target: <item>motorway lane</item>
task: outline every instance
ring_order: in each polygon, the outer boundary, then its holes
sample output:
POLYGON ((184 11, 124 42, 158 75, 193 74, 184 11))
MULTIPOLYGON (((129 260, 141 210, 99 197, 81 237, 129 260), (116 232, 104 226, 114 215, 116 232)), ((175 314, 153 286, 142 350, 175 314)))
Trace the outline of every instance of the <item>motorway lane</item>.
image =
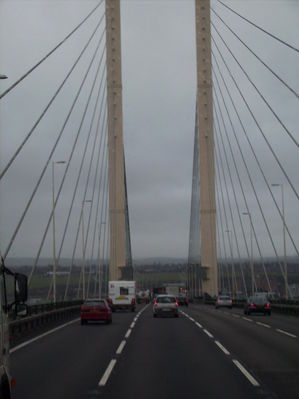
POLYGON ((13 393, 13 399, 82 399, 91 397, 94 390, 97 386, 99 380, 105 369, 108 362, 115 352, 121 339, 135 316, 133 312, 121 313, 113 313, 113 322, 109 326, 101 323, 81 326, 79 321, 64 328, 12 353, 11 358, 12 374, 16 379, 17 385, 13 393))
MULTIPOLYGON (((255 321, 264 323, 268 324, 273 328, 277 328, 288 332, 299 337, 299 317, 294 316, 290 315, 284 315, 274 312, 273 311, 270 317, 261 313, 254 313, 249 316, 251 318, 255 321)), ((233 308, 232 309, 222 308, 217 309, 220 311, 247 317, 244 313, 243 308, 233 308)), ((212 310, 213 308, 211 305, 210 307, 212 310)))
POLYGON ((210 331, 227 349, 238 357, 240 361, 247 365, 248 369, 273 392, 277 394, 280 399, 299 399, 299 339, 290 337, 280 333, 273 328, 269 328, 262 325, 270 322, 271 317, 256 316, 245 316, 247 320, 243 319, 243 315, 239 317, 235 317, 228 311, 216 311, 212 306, 196 305, 192 305, 182 311, 198 321, 210 331), (261 322, 264 324, 256 324, 261 322))
POLYGON ((121 354, 113 357, 116 362, 105 387, 100 387, 98 397, 105 399, 116 399, 120 397, 149 399, 158 398, 176 399, 185 397, 191 399, 201 397, 207 399, 229 398, 234 399, 276 398, 276 395, 271 394, 264 386, 254 387, 235 365, 232 360, 239 358, 226 355, 202 329, 182 316, 178 318, 153 318, 150 305, 142 315, 133 329, 125 347, 121 354))

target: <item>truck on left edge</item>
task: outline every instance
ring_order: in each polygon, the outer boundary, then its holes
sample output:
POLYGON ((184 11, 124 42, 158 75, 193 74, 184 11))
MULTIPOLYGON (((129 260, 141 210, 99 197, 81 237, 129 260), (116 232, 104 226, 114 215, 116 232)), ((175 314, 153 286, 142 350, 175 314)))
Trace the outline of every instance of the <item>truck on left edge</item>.
POLYGON ((9 314, 13 312, 16 317, 19 313, 23 314, 25 309, 27 313, 27 308, 25 303, 27 300, 27 276, 20 273, 15 273, 5 267, 3 258, 1 256, 0 285, 0 399, 11 399, 11 388, 16 384, 10 373, 9 344, 9 314), (8 292, 8 285, 13 289, 12 302, 9 303, 8 292), (9 285, 8 279, 13 281, 13 286, 9 285))

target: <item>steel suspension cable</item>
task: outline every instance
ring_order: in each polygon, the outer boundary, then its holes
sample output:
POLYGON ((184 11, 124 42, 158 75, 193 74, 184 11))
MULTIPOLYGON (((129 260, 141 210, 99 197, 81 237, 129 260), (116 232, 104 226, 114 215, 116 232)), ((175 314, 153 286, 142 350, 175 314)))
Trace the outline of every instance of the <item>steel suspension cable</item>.
MULTIPOLYGON (((59 263, 66 235, 68 228, 71 215, 81 175, 90 139, 95 116, 99 101, 101 91, 104 80, 105 73, 105 69, 104 69, 101 77, 100 84, 91 119, 88 132, 80 165, 71 201, 66 222, 65 225, 61 242, 57 258, 57 266, 59 263)), ((96 132, 93 143, 92 144, 92 148, 95 148, 99 133, 99 125, 103 110, 103 101, 105 97, 105 87, 104 89, 100 106, 100 111, 98 116, 97 121, 95 132, 96 132)), ((99 67, 100 68, 103 59, 104 51, 100 60, 99 67)), ((79 130, 81 130, 82 125, 84 121, 82 118, 80 125, 81 126, 79 130)), ((41 246, 40 248, 37 259, 38 260, 41 249, 41 246)), ((47 228, 49 228, 50 218, 49 220, 47 228)), ((70 164, 70 159, 67 163, 70 164)), ((44 235, 44 241, 46 236, 44 235)))
MULTIPOLYGON (((219 215, 221 231, 223 245, 225 262, 226 266, 226 272, 227 286, 229 291, 231 291, 229 275, 228 270, 228 261, 226 248, 224 230, 223 225, 223 221, 221 205, 220 198, 220 186, 221 182, 220 175, 220 171, 219 164, 217 156, 218 155, 215 151, 215 160, 216 170, 218 171, 218 175, 216 172, 215 186, 217 194, 216 197, 218 206, 217 207, 219 215)), ((222 192, 222 187, 221 190, 222 192)), ((225 208, 224 211, 225 213, 225 208)))
MULTIPOLYGON (((247 131, 238 111, 234 100, 233 99, 220 67, 218 62, 213 52, 212 51, 213 58, 217 67, 219 73, 227 94, 229 97, 234 110, 241 126, 246 139, 259 169, 265 183, 278 212, 282 221, 283 221, 283 216, 281 211, 271 189, 270 185, 255 151, 251 142, 247 131)), ((285 224, 287 233, 298 256, 299 256, 299 252, 297 247, 291 234, 287 224, 285 224)), ((224 100, 224 96, 222 91, 218 80, 217 75, 213 68, 214 73, 216 80, 217 86, 221 95, 224 104, 226 107, 226 103, 224 100)), ((231 124, 232 126, 232 121, 231 124)))
MULTIPOLYGON (((299 195, 296 190, 293 184, 285 170, 282 165, 279 159, 270 143, 256 118, 253 113, 247 102, 243 93, 239 87, 235 79, 227 65, 226 61, 224 60, 223 56, 216 43, 212 35, 212 39, 219 53, 224 64, 240 95, 250 114, 263 137, 267 145, 276 161, 279 166, 279 167, 286 178, 296 197, 299 201, 299 195)), ((216 58, 218 57, 213 56, 216 58)))
MULTIPOLYGON (((288 135, 290 139, 291 139, 298 149, 299 149, 299 144, 298 142, 290 131, 282 121, 274 110, 266 99, 261 92, 257 87, 236 57, 229 47, 226 42, 221 35, 218 30, 215 26, 213 22, 211 22, 212 25, 215 31, 216 31, 222 42, 242 71, 248 80, 254 88, 264 102, 267 106, 268 108, 284 130, 288 135)), ((213 35, 212 38, 213 40, 213 35)))
POLYGON ((238 16, 242 19, 246 21, 248 23, 264 33, 274 39, 288 47, 293 50, 297 52, 299 52, 299 49, 291 45, 290 44, 271 33, 267 31, 248 19, 243 16, 234 10, 226 4, 223 2, 219 0, 217 0, 218 2, 228 9, 233 13, 238 16))
MULTIPOLYGON (((84 110, 76 136, 68 159, 62 180, 60 185, 58 191, 54 204, 54 212, 58 201, 70 166, 73 156, 74 152, 76 148, 79 137, 81 133, 83 124, 86 116, 95 86, 99 73, 103 58, 104 52, 103 52, 98 65, 89 95, 84 110)), ((30 286, 31 278, 34 272, 39 259, 42 248, 53 216, 53 209, 50 215, 48 221, 38 252, 33 266, 32 271, 29 277, 29 284, 30 286)), ((94 115, 93 113, 92 122, 93 122, 94 115)), ((97 98, 96 105, 98 100, 98 96, 97 98)), ((90 131, 89 133, 88 137, 90 135, 90 131)), ((94 111, 95 114, 95 108, 94 111)), ((99 92, 98 95, 99 97, 99 92)), ((90 129, 91 131, 91 126, 90 129)))
POLYGON ((101 0, 91 11, 74 29, 61 41, 37 63, 32 67, 14 83, 7 89, 2 93, 0 95, 0 99, 1 99, 6 95, 14 88, 23 80, 28 76, 40 65, 51 55, 63 44, 82 26, 97 9, 103 2, 103 0, 101 0))
MULTIPOLYGON (((102 247, 103 251, 103 256, 101 252, 102 225, 104 226, 103 231, 106 227, 106 223, 108 223, 107 219, 107 215, 104 213, 104 209, 106 209, 106 205, 108 197, 108 191, 109 187, 108 186, 109 182, 108 177, 108 159, 106 159, 106 165, 105 169, 104 182, 103 186, 104 188, 102 196, 102 201, 101 212, 99 229, 98 246, 98 260, 99 276, 99 280, 98 284, 99 288, 99 298, 101 297, 102 291, 101 287, 102 287, 102 268, 101 255, 103 258, 103 262, 104 260, 105 252, 104 243, 104 239, 102 247), (103 221, 103 216, 104 214, 105 222, 103 222, 103 221)), ((96 293, 96 286, 95 284, 95 290, 94 290, 96 293)))
MULTIPOLYGON (((106 157, 105 147, 106 147, 104 143, 104 149, 101 160, 101 165, 99 169, 101 170, 101 171, 98 184, 98 192, 96 204, 97 204, 94 221, 93 236, 91 250, 91 260, 93 260, 95 243, 96 234, 97 228, 97 224, 99 223, 98 218, 100 199, 100 195, 102 190, 103 192, 102 185, 102 181, 103 173, 103 169, 105 174, 104 165, 104 161, 106 157)), ((92 268, 90 266, 89 273, 87 289, 87 298, 89 294, 90 283, 91 273, 92 268)), ((108 136, 105 136, 105 144, 106 142, 106 137, 108 136)), ((98 171, 98 166, 97 169, 98 171)), ((97 178, 97 173, 96 176, 97 178)))
POLYGON ((90 63, 84 77, 79 89, 69 111, 57 138, 44 167, 35 187, 26 206, 14 232, 6 249, 4 255, 4 259, 5 259, 20 228, 27 212, 37 191, 39 186, 46 171, 57 146, 61 138, 68 121, 71 115, 75 105, 78 99, 87 77, 95 58, 97 52, 100 45, 100 41, 94 53, 90 63))
MULTIPOLYGON (((66 286, 64 297, 64 300, 66 300, 68 292, 69 286, 70 278, 72 271, 75 256, 76 248, 77 250, 77 245, 82 217, 82 212, 84 204, 86 197, 88 186, 90 174, 91 166, 92 159, 90 159, 89 170, 85 185, 83 198, 81 206, 80 214, 78 222, 75 240, 72 255, 69 273, 67 281, 66 286)), ((80 273, 79 286, 80 287, 81 278, 81 274, 80 273)), ((105 115, 103 120, 105 120, 106 116, 106 112, 103 114, 105 115)), ((101 129, 102 134, 103 136, 103 129, 101 129)), ((78 291, 79 293, 79 289, 78 287, 78 291)))
MULTIPOLYGON (((109 239, 110 225, 109 221, 108 204, 109 194, 108 196, 108 191, 107 189, 106 204, 105 214, 106 216, 106 222, 104 232, 104 243, 106 242, 104 253, 104 255, 106 255, 107 263, 106 268, 105 277, 104 282, 105 280, 105 296, 107 299, 108 295, 108 289, 109 273, 110 267, 109 263, 110 263, 108 259, 109 259, 108 255, 109 251, 109 239)), ((104 257, 104 262, 105 260, 105 256, 104 257)), ((109 173, 109 171, 106 172, 109 173)))
MULTIPOLYGON (((235 239, 237 252, 239 260, 239 265, 244 286, 245 291, 246 290, 246 286, 242 268, 241 263, 241 258, 239 249, 239 245, 236 232, 234 218, 231 205, 231 202, 228 191, 228 187, 224 170, 224 164, 221 153, 220 148, 219 142, 216 133, 215 136, 215 143, 216 141, 215 151, 216 155, 218 149, 218 159, 220 162, 223 178, 228 205, 230 216, 231 221, 233 229, 234 237, 235 239)), ((229 248, 231 253, 232 267, 232 282, 233 280, 233 253, 232 246, 230 242, 230 236, 229 238, 229 248)), ((215 111, 216 120, 218 124, 218 130, 220 130, 220 126, 218 116, 215 111)), ((227 232, 229 231, 227 221, 226 222, 227 232)), ((223 208, 225 203, 223 197, 223 208)), ((215 133, 217 132, 216 125, 215 127, 215 133)), ((224 149, 222 145, 222 147, 225 152, 225 147, 224 149)))
MULTIPOLYGON (((225 186, 227 199, 229 204, 229 208, 233 230, 236 246, 238 256, 239 260, 239 265, 243 282, 244 287, 247 297, 247 291, 244 276, 240 253, 239 244, 236 231, 234 218, 232 210, 230 198, 229 197, 228 188, 224 171, 224 165, 223 160, 221 155, 220 146, 218 138, 216 134, 215 135, 216 143, 215 150, 216 152, 218 148, 218 158, 220 161, 224 179, 224 184, 225 186)), ((223 139, 222 142, 222 147, 226 162, 226 168, 227 168, 231 184, 233 191, 234 197, 238 212, 242 228, 243 230, 243 227, 240 215, 238 203, 236 199, 235 187, 234 186, 229 165, 226 151, 225 149, 223 139)), ((221 129, 219 119, 216 108, 214 105, 215 114, 218 127, 218 133, 221 129)), ((217 131, 215 128, 215 133, 217 131)), ((218 136, 220 136, 219 132, 218 136)), ((231 251, 232 253, 232 248, 231 251)), ((233 253, 232 256, 233 258, 233 253)))
MULTIPOLYGON (((249 170, 242 150, 236 133, 229 113, 227 108, 225 102, 224 98, 222 97, 223 102, 225 106, 226 110, 234 135, 243 163, 255 197, 259 207, 266 229, 273 249, 282 274, 284 276, 283 270, 271 233, 267 222, 258 196, 249 170)), ((233 160, 235 165, 235 162, 231 144, 227 131, 225 126, 225 132, 233 160)), ((263 261, 263 266, 270 292, 272 291, 271 288, 269 279, 263 261)), ((224 126, 225 125, 221 109, 219 103, 218 103, 218 107, 220 111, 224 126)), ((219 83, 216 76, 217 85, 220 91, 222 90, 219 87, 219 83)), ((218 101, 218 97, 216 92, 215 92, 217 100, 218 101)))
MULTIPOLYGON (((103 16, 97 25, 91 36, 74 63, 64 79, 49 101, 36 121, 19 146, 3 169, 0 174, 0 180, 2 179, 21 151, 43 118, 46 114, 49 109, 65 84, 75 68, 85 52, 97 31, 100 25, 103 20, 104 16, 103 16)), ((103 31, 102 35, 105 33, 103 31)))
MULTIPOLYGON (((94 201, 95 192, 96 188, 97 177, 99 169, 100 153, 100 151, 99 150, 96 166, 96 172, 94 178, 93 186, 93 190, 91 200, 91 205, 90 209, 89 214, 87 229, 87 233, 85 243, 85 251, 88 243, 89 233, 91 229, 91 220, 92 212, 94 201)), ((91 256, 91 260, 93 257, 94 245, 94 241, 95 235, 94 233, 93 238, 91 256)), ((98 197, 97 202, 97 209, 98 207, 99 199, 99 195, 98 197)), ((88 288, 87 292, 89 292, 89 279, 88 282, 88 288)), ((107 130, 104 127, 103 131, 107 130)), ((91 272, 91 267, 89 271, 91 272)), ((97 217, 94 219, 97 220, 97 217)), ((103 147, 105 148, 105 144, 103 147)), ((106 140, 106 135, 105 138, 106 140)), ((104 156, 103 154, 103 156, 102 159, 104 156)), ((89 275, 90 277, 90 272, 89 275)))
POLYGON ((299 98, 299 94, 292 88, 268 65, 243 41, 240 37, 219 15, 211 6, 211 9, 215 15, 219 18, 229 31, 247 48, 250 53, 266 67, 266 69, 270 71, 292 94, 294 94, 297 99, 299 98))
MULTIPOLYGON (((239 173, 236 162, 235 157, 232 150, 231 142, 230 142, 226 126, 220 106, 218 101, 218 97, 216 91, 215 93, 218 104, 218 106, 227 140, 228 142, 231 155, 241 190, 245 204, 247 212, 249 213, 249 207, 246 198, 242 182, 239 173)), ((269 279, 265 267, 264 260, 257 237, 254 226, 252 226, 256 244, 262 261, 262 265, 269 289, 271 292, 271 287, 269 279)), ((263 217, 264 214, 260 205, 260 202, 256 194, 256 191, 252 181, 252 179, 246 163, 245 159, 243 159, 243 153, 240 148, 239 148, 244 165, 250 182, 252 187, 261 212, 263 217)), ((235 132, 233 125, 231 124, 233 132, 235 132)), ((264 222, 266 225, 268 227, 266 220, 264 218, 264 222)), ((222 140, 222 134, 220 130, 220 136, 222 140)), ((229 115, 228 113, 229 120, 231 120, 229 115)), ((270 236, 272 238, 271 233, 270 236)), ((224 141, 223 144, 224 146, 224 141)), ((248 255, 249 258, 249 254, 248 255)))

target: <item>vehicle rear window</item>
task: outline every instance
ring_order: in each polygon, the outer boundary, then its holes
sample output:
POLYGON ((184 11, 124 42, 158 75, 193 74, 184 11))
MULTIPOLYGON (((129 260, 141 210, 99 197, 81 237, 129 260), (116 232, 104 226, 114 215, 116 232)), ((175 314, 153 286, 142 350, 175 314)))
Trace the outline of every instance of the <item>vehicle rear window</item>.
POLYGON ((103 306, 103 307, 105 306, 105 302, 102 300, 95 301, 97 300, 93 301, 86 301, 84 304, 84 306, 103 306))
POLYGON ((158 303, 173 303, 175 302, 175 298, 173 297, 158 297, 157 300, 158 303))
POLYGON ((256 296, 255 298, 254 296, 252 301, 256 304, 263 304, 268 302, 266 296, 256 296))
POLYGON ((218 297, 220 298, 218 299, 224 300, 228 300, 231 298, 228 296, 223 295, 218 297))
POLYGON ((129 289, 126 287, 120 287, 120 295, 129 295, 129 289))

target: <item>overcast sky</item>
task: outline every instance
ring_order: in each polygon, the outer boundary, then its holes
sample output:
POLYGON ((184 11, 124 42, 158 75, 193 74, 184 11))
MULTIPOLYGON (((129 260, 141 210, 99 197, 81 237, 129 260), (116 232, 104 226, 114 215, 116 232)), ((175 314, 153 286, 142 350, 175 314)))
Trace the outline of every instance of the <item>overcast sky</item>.
MULTIPOLYGON (((188 249, 196 91, 195 19, 193 0, 121 0, 123 99, 124 136, 133 258, 163 256, 187 258, 188 249)), ((0 73, 8 75, 8 79, 0 83, 0 93, 15 81, 72 30, 98 2, 94 1, 0 0, 0 73)), ((0 142, 1 170, 26 135, 61 82, 88 39, 104 9, 103 4, 85 25, 43 64, 0 102, 1 121, 0 142)), ((81 81, 95 47, 94 40, 63 90, 0 184, 1 252, 5 250, 32 191, 81 81)), ((213 21, 252 79, 292 134, 299 142, 299 114, 298 99, 291 93, 242 46, 212 13, 213 21)), ((298 149, 263 103, 225 49, 216 32, 211 30, 248 102, 295 188, 299 191, 299 164, 298 149)), ((249 46, 282 78, 299 93, 299 55, 241 20, 215 1, 211 1, 212 5, 249 46)), ((299 2, 286 0, 246 1, 234 0, 225 2, 251 20, 299 49, 299 2)), ((299 246, 298 202, 236 90, 214 48, 223 73, 263 168, 270 183, 284 183, 285 193, 286 220, 295 242, 299 246)), ((49 167, 8 256, 35 256, 51 209, 51 171, 49 167)), ((282 223, 258 170, 231 105, 228 100, 228 106, 278 252, 282 253, 282 223)), ((59 246, 84 145, 92 111, 89 110, 57 209, 57 241, 59 246)), ((248 203, 264 255, 274 254, 231 129, 228 129, 248 203)), ((67 160, 79 124, 95 71, 94 65, 65 133, 54 155, 54 160, 67 160)), ((75 205, 77 212, 72 218, 62 256, 71 257, 82 195, 78 195, 75 205)), ((246 210, 231 157, 228 156, 241 212, 246 210)), ((241 234, 227 169, 224 168, 238 236, 241 234)), ((51 256, 51 236, 49 231, 41 256, 51 256)), ((64 165, 56 165, 56 190, 61 182, 64 165)), ((78 192, 83 193, 88 167, 86 160, 78 192)), ((287 243, 289 255, 296 253, 288 238, 287 243)), ((245 217, 243 225, 249 238, 249 224, 245 217)), ((239 240, 241 254, 245 254, 245 243, 239 240)), ((274 192, 280 206, 279 188, 274 192)), ((87 159, 92 153, 92 146, 88 146, 87 159)), ((231 220, 228 215, 228 228, 232 230, 231 220)), ((96 133, 93 128, 91 142, 96 133)), ((93 191, 90 183, 88 195, 93 191)), ((96 174, 93 169, 91 182, 96 174)), ((93 95, 91 105, 96 103, 93 95)), ((226 140, 225 148, 229 154, 226 140)))

